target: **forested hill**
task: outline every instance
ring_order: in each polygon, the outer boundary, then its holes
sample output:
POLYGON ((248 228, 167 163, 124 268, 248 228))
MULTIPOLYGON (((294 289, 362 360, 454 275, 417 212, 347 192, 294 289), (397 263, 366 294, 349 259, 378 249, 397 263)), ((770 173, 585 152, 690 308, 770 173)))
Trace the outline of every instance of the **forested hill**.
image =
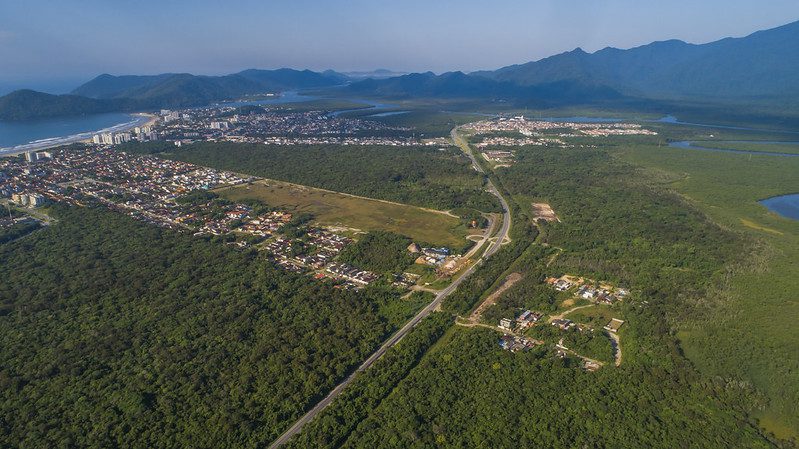
POLYGON ((525 64, 508 66, 494 71, 482 71, 470 73, 452 72, 436 75, 430 72, 413 74, 385 79, 371 79, 354 83, 347 89, 356 94, 400 98, 426 97, 431 98, 476 98, 513 104, 517 106, 544 107, 573 105, 630 106, 667 109, 682 100, 713 104, 778 105, 784 110, 799 111, 799 54, 799 21, 778 28, 758 32, 744 38, 728 38, 706 44, 697 45, 675 40, 654 43, 626 50, 607 48, 591 54, 579 49, 525 64))
POLYGON ((29 90, 18 90, 0 98, 0 120, 23 120, 35 118, 59 116, 64 115, 78 115, 116 111, 124 111, 133 109, 131 102, 124 100, 102 100, 83 97, 75 95, 55 95, 29 90))
POLYGON ((300 71, 291 69, 265 70, 250 69, 238 73, 221 76, 202 76, 185 73, 179 74, 164 74, 149 76, 137 76, 133 75, 117 76, 106 74, 101 75, 73 90, 72 94, 93 98, 126 98, 142 100, 156 100, 167 104, 171 103, 180 104, 191 102, 225 99, 241 95, 280 91, 294 89, 332 86, 346 82, 346 76, 330 71, 320 73, 307 70, 300 71))
POLYGON ((342 84, 347 80, 346 76, 330 71, 320 73, 307 70, 300 71, 291 69, 265 70, 250 69, 235 74, 220 76, 201 76, 189 74, 165 74, 149 76, 123 76, 101 75, 74 90, 70 95, 54 95, 28 90, 19 90, 0 98, 0 120, 19 120, 67 115, 76 115, 117 111, 138 111, 151 109, 184 107, 205 105, 217 101, 233 99, 248 95, 297 89, 328 87, 342 84))
POLYGON ((799 99, 799 37, 799 21, 776 28, 757 32, 743 38, 727 38, 706 44, 696 45, 677 40, 658 42, 626 50, 607 48, 590 54, 579 49, 525 64, 508 66, 495 71, 475 72, 475 76, 527 86, 564 81, 578 81, 588 84, 606 86, 626 94, 650 98, 678 99, 682 98, 772 100, 788 98, 799 99))

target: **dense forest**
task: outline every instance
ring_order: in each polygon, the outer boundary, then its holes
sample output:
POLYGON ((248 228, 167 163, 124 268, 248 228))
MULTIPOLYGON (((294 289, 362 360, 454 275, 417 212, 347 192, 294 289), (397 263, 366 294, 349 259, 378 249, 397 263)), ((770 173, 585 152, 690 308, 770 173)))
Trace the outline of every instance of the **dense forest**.
POLYGON ((492 195, 482 190, 482 181, 472 169, 469 161, 458 149, 450 148, 440 151, 438 147, 346 146, 340 145, 268 145, 201 142, 177 148, 157 143, 148 145, 130 144, 118 147, 121 151, 152 153, 167 151, 160 156, 206 166, 363 196, 444 210, 466 207, 483 211, 500 211, 499 205, 492 195))
POLYGON ((19 222, 8 226, 0 226, 0 244, 8 242, 23 236, 41 227, 41 224, 37 221, 30 220, 32 221, 19 222))
POLYGON ((400 273, 413 263, 415 258, 407 249, 411 242, 409 238, 394 233, 383 231, 373 231, 359 237, 357 242, 345 248, 338 256, 338 260, 363 269, 379 273, 400 273))
MULTIPOLYGON (((517 354, 499 349, 496 331, 453 327, 373 411, 352 430, 348 430, 342 447, 630 447, 768 447, 772 445, 746 415, 763 404, 763 396, 745 384, 701 376, 682 355, 670 322, 690 312, 691 304, 722 278, 726 265, 735 260, 742 243, 738 237, 716 226, 675 195, 653 189, 635 167, 617 161, 602 150, 527 148, 517 150, 518 163, 499 171, 496 182, 512 194, 514 214, 513 242, 486 262, 445 303, 445 309, 463 316, 512 271, 523 276, 486 315, 493 320, 525 307, 552 313, 561 296, 541 282, 546 275, 576 273, 631 286, 634 297, 613 308, 627 320, 623 334, 624 362, 619 368, 608 365, 593 373, 579 369, 579 359, 555 357, 551 343, 517 354), (529 219, 522 218, 533 200, 550 201, 562 223, 539 223, 538 243, 529 244, 536 235, 529 219)), ((612 360, 606 334, 599 330, 593 334, 561 332, 548 326, 531 333, 552 341, 557 338, 587 354, 606 361, 612 360)), ((317 426, 308 427, 298 441, 315 442, 315 447, 335 447, 321 437, 317 426)), ((326 432, 342 431, 328 420, 326 432)))
POLYGON ((545 348, 515 354, 498 349, 496 331, 455 327, 440 341, 378 407, 360 423, 342 446, 347 448, 422 448, 437 446, 471 448, 545 447, 550 448, 611 448, 740 447, 755 448, 769 446, 752 427, 739 425, 741 415, 708 398, 715 388, 692 376, 682 376, 678 367, 636 365, 622 370, 604 368, 592 373, 578 369, 572 359, 558 360, 545 348))
POLYGON ((53 208, 58 223, 0 247, 0 404, 0 447, 251 447, 269 443, 308 407, 319 399, 428 298, 399 299, 398 291, 380 287, 359 292, 346 291, 278 269, 260 254, 147 225, 118 214, 97 209, 53 208))

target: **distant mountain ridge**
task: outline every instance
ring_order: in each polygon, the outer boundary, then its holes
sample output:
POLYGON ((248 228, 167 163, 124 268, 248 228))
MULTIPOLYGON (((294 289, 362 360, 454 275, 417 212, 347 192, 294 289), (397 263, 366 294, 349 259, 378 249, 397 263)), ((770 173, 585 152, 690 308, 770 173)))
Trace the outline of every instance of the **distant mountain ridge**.
POLYGON ((658 99, 683 99, 687 98, 718 99, 754 99, 775 100, 787 97, 799 99, 799 21, 776 28, 757 32, 743 38, 728 38, 705 44, 691 44, 676 40, 661 41, 627 50, 608 48, 589 54, 580 49, 520 65, 513 65, 493 71, 474 72, 470 75, 526 86, 578 79, 581 83, 606 86, 627 95, 658 99))
POLYGON ((524 64, 508 66, 494 71, 452 72, 436 75, 431 72, 399 75, 386 70, 355 72, 350 76, 332 71, 318 72, 291 69, 261 70, 252 69, 229 75, 207 76, 178 73, 143 76, 103 74, 77 88, 69 95, 51 95, 27 91, 18 91, 0 98, 0 119, 7 120, 112 111, 126 111, 196 106, 252 94, 299 89, 322 89, 348 84, 345 88, 336 90, 336 94, 401 98, 463 98, 505 102, 518 106, 547 107, 561 105, 633 105, 688 101, 729 105, 757 105, 799 112, 799 35, 799 21, 776 28, 757 32, 743 38, 728 38, 705 44, 691 44, 676 40, 661 41, 629 49, 606 48, 590 54, 579 49, 524 64))
POLYGON ((216 76, 193 75, 187 73, 144 76, 116 76, 103 74, 73 90, 71 94, 100 99, 128 99, 141 100, 165 106, 182 106, 204 104, 208 102, 229 99, 237 96, 294 89, 301 89, 333 86, 347 82, 347 77, 332 71, 319 73, 308 70, 301 71, 290 69, 267 70, 249 69, 235 74, 216 76))
POLYGON ((213 102, 234 99, 246 95, 289 90, 328 87, 339 85, 348 82, 346 76, 333 71, 317 72, 284 68, 275 70, 248 69, 235 74, 219 76, 207 76, 184 73, 170 73, 155 75, 130 75, 118 76, 103 74, 80 86, 67 95, 54 95, 28 90, 19 90, 0 98, 0 120, 20 120, 67 115, 78 115, 117 111, 135 111, 164 108, 175 108, 206 105, 213 102))

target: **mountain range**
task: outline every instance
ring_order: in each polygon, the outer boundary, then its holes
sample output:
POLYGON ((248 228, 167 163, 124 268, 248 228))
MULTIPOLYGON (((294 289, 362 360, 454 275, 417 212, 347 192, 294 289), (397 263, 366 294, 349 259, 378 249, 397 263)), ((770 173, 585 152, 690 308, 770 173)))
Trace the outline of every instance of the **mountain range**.
POLYGON ((233 99, 248 95, 289 90, 329 87, 346 83, 349 79, 345 76, 332 71, 319 73, 308 70, 301 71, 290 69, 266 70, 249 69, 235 74, 220 76, 206 76, 183 73, 139 76, 135 75, 116 76, 103 74, 80 86, 67 95, 54 95, 28 90, 18 90, 0 98, 0 120, 18 120, 63 115, 96 113, 114 111, 138 111, 165 108, 176 108, 205 105, 213 102, 233 99))
POLYGON ((520 106, 543 107, 578 104, 611 106, 619 103, 665 101, 698 101, 706 103, 775 105, 783 109, 799 110, 799 21, 776 28, 757 32, 743 38, 728 38, 705 44, 692 44, 677 40, 663 41, 625 50, 608 47, 591 54, 579 49, 524 64, 508 66, 492 71, 405 74, 398 76, 388 71, 358 72, 347 75, 331 71, 317 72, 287 69, 269 70, 248 70, 225 76, 202 76, 187 74, 164 74, 149 76, 123 76, 101 75, 65 95, 58 96, 28 91, 17 91, 0 98, 0 119, 9 120, 68 114, 194 106, 258 93, 300 89, 319 89, 348 84, 345 88, 336 90, 336 94, 398 98, 463 98, 505 101, 520 106))

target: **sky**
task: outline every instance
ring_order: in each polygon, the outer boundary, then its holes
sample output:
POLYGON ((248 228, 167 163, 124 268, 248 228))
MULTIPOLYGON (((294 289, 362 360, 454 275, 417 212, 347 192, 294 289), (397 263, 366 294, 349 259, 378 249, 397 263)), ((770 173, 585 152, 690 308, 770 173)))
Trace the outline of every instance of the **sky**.
POLYGON ((0 91, 26 87, 57 93, 67 91, 99 74, 151 74, 167 72, 185 72, 210 75, 232 73, 248 68, 281 68, 349 71, 385 68, 397 71, 469 71, 494 68, 535 60, 579 47, 592 52, 608 46, 628 48, 655 41, 675 38, 698 44, 730 36, 736 37, 799 20, 798 0, 658 0, 289 0, 0 0, 0 91))

